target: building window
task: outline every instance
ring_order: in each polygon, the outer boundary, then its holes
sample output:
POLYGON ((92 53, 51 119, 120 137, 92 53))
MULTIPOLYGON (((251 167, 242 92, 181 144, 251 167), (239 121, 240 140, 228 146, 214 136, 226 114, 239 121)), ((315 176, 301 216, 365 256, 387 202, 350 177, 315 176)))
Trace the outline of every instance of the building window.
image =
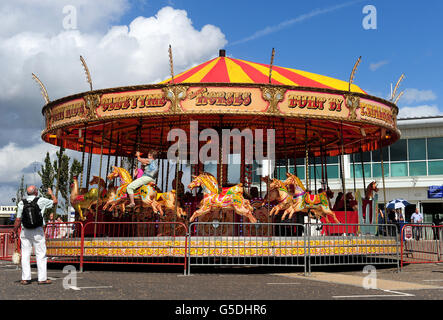
POLYGON ((393 177, 408 176, 408 167, 407 162, 394 162, 396 163, 391 163, 391 176, 393 177))
MULTIPOLYGON (((362 168, 361 164, 357 164, 356 162, 355 167, 355 177, 358 178, 363 178, 362 172, 362 168)), ((371 177, 371 165, 369 164, 364 164, 364 170, 365 178, 371 177)), ((351 178, 354 178, 354 171, 352 163, 350 169, 350 174, 351 178)))
POLYGON ((331 179, 338 179, 340 177, 339 172, 339 166, 337 165, 327 165, 327 176, 328 180, 331 179))
POLYGON ((397 142, 390 146, 390 161, 404 161, 408 160, 407 157, 407 140, 402 139, 404 140, 398 140, 397 142))
POLYGON ((426 166, 426 162, 424 161, 420 161, 416 162, 409 162, 409 176, 425 176, 427 175, 426 166))
MULTIPOLYGON (((381 162, 381 157, 380 150, 374 150, 376 151, 372 151, 372 161, 375 162, 381 162)), ((388 162, 389 160, 389 148, 385 147, 383 149, 383 162, 388 162)))
MULTIPOLYGON (((381 163, 373 163, 372 167, 373 171, 373 177, 382 177, 382 168, 381 163)), ((386 163, 385 162, 383 166, 384 172, 384 176, 387 177, 389 176, 389 165, 386 163)))
POLYGON ((429 175, 443 175, 443 161, 429 161, 428 164, 429 175))
POLYGON ((426 160, 426 139, 408 139, 408 146, 409 160, 426 160))
POLYGON ((441 138, 428 138, 427 141, 428 159, 443 159, 443 137, 439 137, 441 138))

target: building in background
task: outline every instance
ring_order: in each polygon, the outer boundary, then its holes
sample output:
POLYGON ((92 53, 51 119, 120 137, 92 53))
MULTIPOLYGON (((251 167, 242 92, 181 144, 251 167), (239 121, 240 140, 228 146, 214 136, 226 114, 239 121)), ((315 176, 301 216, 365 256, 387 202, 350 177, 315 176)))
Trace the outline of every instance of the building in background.
MULTIPOLYGON (((366 187, 371 181, 376 181, 379 189, 378 196, 380 207, 385 201, 384 196, 386 192, 386 202, 396 198, 403 198, 414 205, 406 207, 405 212, 408 221, 417 204, 424 215, 424 222, 432 222, 434 216, 440 214, 440 219, 443 218, 443 194, 442 190, 443 180, 443 116, 436 117, 398 119, 398 126, 401 132, 401 139, 392 145, 383 149, 382 153, 378 150, 361 154, 347 155, 343 157, 343 174, 340 168, 340 157, 327 157, 327 174, 329 187, 335 192, 335 196, 343 189, 341 176, 343 175, 346 191, 354 192, 354 188, 363 192, 363 169, 366 187), (385 193, 383 190, 381 158, 383 158, 385 180, 385 193)), ((311 158, 309 167, 312 191, 321 187, 322 171, 319 158, 315 159, 311 158)), ((275 172, 275 178, 284 179, 286 169, 285 160, 279 160, 275 172)), ((297 176, 305 182, 305 159, 296 159, 297 165, 297 176)), ((257 164, 254 168, 253 184, 259 187, 260 175, 257 174, 257 164)), ((289 172, 294 173, 294 159, 288 159, 289 172)), ((266 190, 266 186, 262 183, 262 190, 266 190)), ((325 178, 326 172, 322 172, 325 178)))
POLYGON ((11 221, 15 220, 16 210, 17 212, 17 206, 11 205, 9 206, 0 206, 0 225, 6 225, 11 224, 11 221))

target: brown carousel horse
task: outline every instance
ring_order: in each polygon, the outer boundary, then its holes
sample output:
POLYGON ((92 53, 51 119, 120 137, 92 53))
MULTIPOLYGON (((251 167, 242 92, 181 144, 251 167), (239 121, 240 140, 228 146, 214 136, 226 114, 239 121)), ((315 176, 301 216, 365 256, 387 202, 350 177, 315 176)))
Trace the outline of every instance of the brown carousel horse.
POLYGON ((286 210, 291 207, 293 200, 292 196, 287 189, 283 182, 277 179, 271 179, 267 176, 260 179, 264 182, 269 186, 269 190, 262 202, 263 207, 268 201, 276 201, 279 203, 270 210, 269 216, 277 215, 280 210, 285 210, 282 220, 284 220, 284 216, 286 216, 286 210))
POLYGON ((214 208, 221 209, 233 209, 235 213, 247 217, 251 223, 256 223, 257 219, 252 215, 253 209, 249 201, 243 197, 243 188, 241 183, 232 187, 219 189, 218 183, 214 176, 209 173, 204 172, 198 176, 193 176, 193 179, 188 187, 191 190, 197 187, 202 187, 204 196, 198 209, 194 212, 189 221, 192 222, 198 217, 207 214, 214 208))
MULTIPOLYGON (((70 204, 79 215, 80 220, 84 221, 86 219, 83 214, 83 210, 90 211, 92 206, 97 203, 99 198, 98 193, 99 193, 98 188, 92 188, 88 191, 84 188, 79 188, 78 178, 73 176, 73 182, 71 186, 70 199, 70 204)), ((95 181, 95 176, 89 184, 95 181)))
POLYGON ((324 217, 327 223, 329 223, 329 218, 327 217, 332 217, 335 223, 340 223, 335 214, 329 207, 328 197, 326 192, 323 192, 316 195, 312 195, 307 192, 303 184, 299 178, 295 175, 287 172, 287 179, 283 182, 285 186, 293 185, 294 189, 293 203, 291 207, 285 211, 282 220, 288 213, 290 219, 294 213, 299 212, 313 212, 317 219, 324 217))
POLYGON ((374 192, 378 192, 379 190, 377 186, 377 185, 376 181, 371 181, 373 182, 369 183, 365 191, 365 199, 368 200, 372 200, 374 195, 374 192))
MULTIPOLYGON (((127 186, 133 181, 131 176, 127 170, 119 167, 113 166, 113 170, 108 176, 108 181, 119 177, 121 181, 121 185, 117 188, 108 192, 109 194, 108 199, 103 207, 103 210, 108 210, 112 211, 116 205, 121 205, 125 209, 125 203, 129 201, 126 192, 127 186)), ((157 201, 157 189, 154 183, 149 183, 151 184, 144 185, 137 189, 133 196, 137 200, 141 200, 141 207, 150 207, 156 212, 160 212, 161 215, 164 215, 162 208, 157 201)))

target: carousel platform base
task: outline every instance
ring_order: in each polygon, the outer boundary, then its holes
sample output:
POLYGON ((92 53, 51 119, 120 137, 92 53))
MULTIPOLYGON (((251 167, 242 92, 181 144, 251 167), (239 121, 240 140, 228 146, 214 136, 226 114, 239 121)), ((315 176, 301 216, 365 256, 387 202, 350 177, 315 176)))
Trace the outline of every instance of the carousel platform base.
POLYGON ((120 258, 186 257, 193 258, 216 257, 291 257, 318 256, 347 256, 351 255, 378 256, 396 256, 400 249, 397 237, 379 237, 370 235, 364 236, 312 236, 308 239, 304 237, 272 236, 267 237, 247 236, 178 236, 174 237, 168 236, 146 237, 114 237, 84 238, 83 244, 81 238, 59 239, 47 239, 47 254, 50 260, 81 256, 82 249, 84 259, 101 257, 120 258))

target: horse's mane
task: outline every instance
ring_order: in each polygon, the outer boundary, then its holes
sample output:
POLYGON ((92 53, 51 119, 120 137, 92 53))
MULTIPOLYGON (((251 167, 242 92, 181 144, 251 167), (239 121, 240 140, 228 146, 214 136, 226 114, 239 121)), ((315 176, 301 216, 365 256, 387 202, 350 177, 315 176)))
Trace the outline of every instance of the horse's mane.
POLYGON ((294 179, 296 183, 296 188, 297 186, 300 187, 305 193, 306 191, 306 189, 300 179, 295 175, 291 173, 287 173, 291 176, 287 178, 290 178, 294 179))
POLYGON ((201 181, 212 193, 219 193, 219 188, 218 183, 215 177, 211 174, 207 172, 202 172, 198 177, 201 181))
POLYGON ((117 170, 121 179, 127 183, 128 183, 132 182, 132 178, 128 171, 124 168, 120 167, 116 167, 117 170))

